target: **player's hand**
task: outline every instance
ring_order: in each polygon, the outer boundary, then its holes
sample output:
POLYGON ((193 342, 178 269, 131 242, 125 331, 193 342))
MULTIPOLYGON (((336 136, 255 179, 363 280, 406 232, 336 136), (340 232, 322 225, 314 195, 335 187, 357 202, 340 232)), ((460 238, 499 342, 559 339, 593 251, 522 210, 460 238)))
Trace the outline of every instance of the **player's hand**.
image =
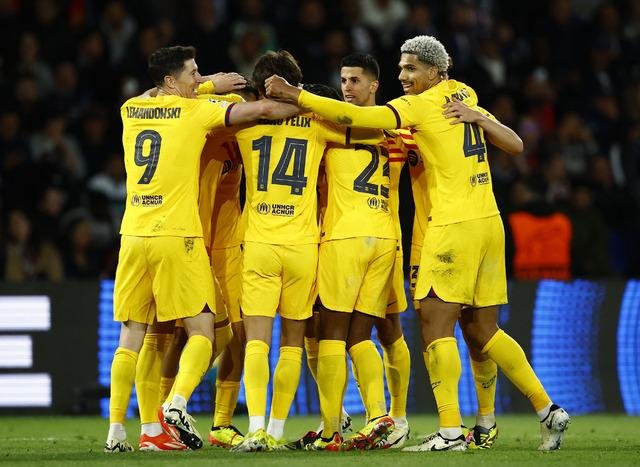
POLYGON ((223 94, 231 92, 235 90, 243 89, 247 83, 245 78, 241 75, 235 72, 225 73, 220 72, 212 75, 202 76, 202 82, 211 81, 214 85, 216 95, 217 94, 223 94))
POLYGON ((479 112, 470 108, 462 102, 455 99, 441 106, 444 108, 443 115, 448 119, 455 119, 450 122, 451 125, 468 122, 469 123, 476 123, 482 118, 482 114, 479 112))
POLYGON ((291 85, 283 78, 277 75, 273 75, 266 79, 265 82, 266 95, 271 98, 295 104, 298 102, 298 97, 300 93, 300 89, 291 85))

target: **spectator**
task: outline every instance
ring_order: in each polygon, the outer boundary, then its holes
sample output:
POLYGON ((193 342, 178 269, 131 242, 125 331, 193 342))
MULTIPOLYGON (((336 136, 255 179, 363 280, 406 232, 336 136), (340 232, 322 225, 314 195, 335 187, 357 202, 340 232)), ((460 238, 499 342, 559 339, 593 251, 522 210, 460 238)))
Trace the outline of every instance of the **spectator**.
POLYGON ((63 279, 63 268, 60 254, 55 246, 49 242, 43 241, 33 229, 30 219, 24 211, 17 209, 9 210, 7 221, 7 242, 5 246, 5 259, 4 280, 12 282, 23 282, 31 280, 40 280, 59 281, 63 279))
POLYGON ((91 225, 85 218, 78 218, 71 223, 65 236, 66 240, 66 245, 63 255, 65 275, 68 279, 94 279, 101 273, 99 257, 97 253, 92 247, 92 234, 91 225))

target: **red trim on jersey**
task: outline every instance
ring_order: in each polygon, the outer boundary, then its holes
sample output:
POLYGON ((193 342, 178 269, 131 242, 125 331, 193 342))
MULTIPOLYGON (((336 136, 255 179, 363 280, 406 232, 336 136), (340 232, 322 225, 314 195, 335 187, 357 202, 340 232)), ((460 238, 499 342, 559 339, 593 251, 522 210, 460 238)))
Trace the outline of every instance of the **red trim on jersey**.
POLYGON ((405 157, 391 157, 387 159, 390 163, 395 162, 403 162, 407 160, 407 158, 405 157))
POLYGON ((227 108, 225 113, 225 117, 224 122, 226 127, 230 126, 229 120, 230 116, 230 112, 232 108, 236 103, 234 102, 235 103, 231 103, 227 108))

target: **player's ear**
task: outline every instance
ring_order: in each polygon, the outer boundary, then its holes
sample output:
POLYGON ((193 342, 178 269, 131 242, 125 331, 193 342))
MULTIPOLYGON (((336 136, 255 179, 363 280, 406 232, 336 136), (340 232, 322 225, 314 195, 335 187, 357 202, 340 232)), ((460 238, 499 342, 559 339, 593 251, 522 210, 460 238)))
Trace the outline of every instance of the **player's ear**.
POLYGON ((171 89, 173 89, 175 88, 176 80, 174 76, 170 75, 166 75, 165 77, 164 75, 164 82, 167 87, 171 89))
POLYGON ((370 91, 374 94, 376 93, 379 87, 379 82, 378 80, 374 80, 370 85, 370 91))

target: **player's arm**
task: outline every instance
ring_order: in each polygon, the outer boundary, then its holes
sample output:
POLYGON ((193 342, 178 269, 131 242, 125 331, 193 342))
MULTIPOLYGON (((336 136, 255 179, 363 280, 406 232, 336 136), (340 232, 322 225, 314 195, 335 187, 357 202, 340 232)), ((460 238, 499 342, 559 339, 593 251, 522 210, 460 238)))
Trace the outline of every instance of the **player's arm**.
POLYGON ((469 107, 462 102, 453 100, 443 105, 444 110, 443 115, 449 119, 453 119, 450 124, 469 123, 474 123, 483 129, 487 138, 492 144, 506 152, 513 155, 520 154, 523 150, 523 143, 520 137, 510 128, 495 119, 491 118, 480 111, 469 107))
POLYGON ((296 105, 276 101, 269 99, 261 99, 257 101, 249 102, 233 103, 227 108, 225 122, 226 126, 250 122, 262 119, 271 120, 283 119, 299 114, 301 109, 296 105))
POLYGON ((296 103, 301 107, 308 109, 332 122, 350 126, 381 129, 394 129, 400 127, 400 116, 392 106, 372 106, 362 107, 328 98, 319 96, 290 85, 287 81, 275 74, 265 81, 266 92, 269 97, 289 102, 296 103))

